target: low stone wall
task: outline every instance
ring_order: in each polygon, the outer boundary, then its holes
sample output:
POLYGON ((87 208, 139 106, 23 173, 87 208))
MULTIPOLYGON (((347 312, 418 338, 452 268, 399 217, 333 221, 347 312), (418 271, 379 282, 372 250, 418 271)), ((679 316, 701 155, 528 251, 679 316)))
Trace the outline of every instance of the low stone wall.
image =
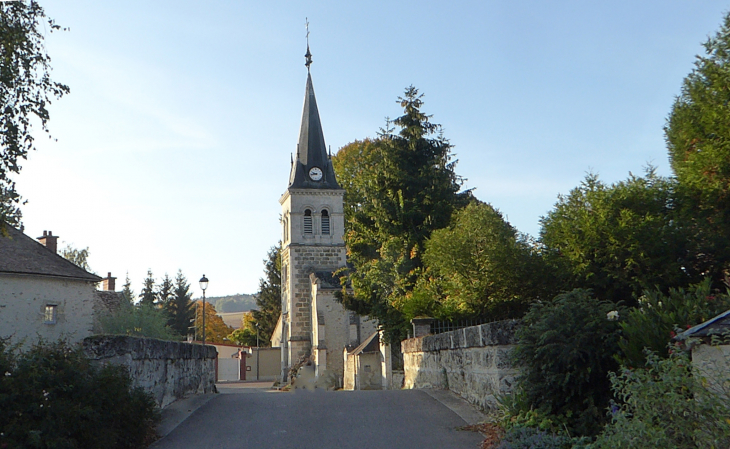
POLYGON ((128 367, 134 386, 143 388, 153 395, 159 407, 163 408, 176 400, 193 394, 210 393, 215 391, 215 363, 217 352, 214 347, 144 338, 121 336, 92 336, 83 340, 83 347, 87 357, 102 364, 118 364, 128 367))
POLYGON ((405 379, 404 388, 415 389, 449 389, 470 402, 485 410, 496 408, 498 404, 494 397, 512 392, 516 370, 512 368, 508 355, 516 343, 515 331, 519 323, 516 319, 470 327, 450 332, 405 340, 401 344, 404 360, 405 379))

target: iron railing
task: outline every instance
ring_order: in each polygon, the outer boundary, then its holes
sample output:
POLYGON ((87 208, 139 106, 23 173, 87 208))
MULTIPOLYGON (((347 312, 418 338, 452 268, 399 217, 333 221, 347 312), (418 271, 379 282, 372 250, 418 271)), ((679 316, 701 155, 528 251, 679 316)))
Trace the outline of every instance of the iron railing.
POLYGON ((495 321, 487 318, 477 318, 473 319, 469 319, 452 321, 435 321, 431 323, 431 334, 438 334, 461 329, 468 327, 490 323, 495 321))

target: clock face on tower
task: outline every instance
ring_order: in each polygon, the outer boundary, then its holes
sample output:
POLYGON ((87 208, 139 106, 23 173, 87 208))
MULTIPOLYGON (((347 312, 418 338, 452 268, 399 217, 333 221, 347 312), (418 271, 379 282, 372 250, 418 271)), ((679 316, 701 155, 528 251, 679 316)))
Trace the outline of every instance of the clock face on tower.
POLYGON ((322 179, 323 174, 322 170, 318 167, 312 167, 309 171, 309 177, 314 181, 318 181, 322 179))

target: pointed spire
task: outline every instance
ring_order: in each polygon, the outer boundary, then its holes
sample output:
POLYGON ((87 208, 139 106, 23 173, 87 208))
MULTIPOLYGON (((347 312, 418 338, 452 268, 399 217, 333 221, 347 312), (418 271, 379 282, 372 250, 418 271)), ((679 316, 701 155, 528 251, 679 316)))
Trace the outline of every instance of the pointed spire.
POLYGON ((297 156, 293 163, 288 187, 297 188, 339 189, 325 143, 311 76, 308 70, 304 105, 299 138, 299 142, 297 146, 297 156), (319 171, 320 175, 311 176, 319 171), (311 173, 314 168, 318 169, 311 173))

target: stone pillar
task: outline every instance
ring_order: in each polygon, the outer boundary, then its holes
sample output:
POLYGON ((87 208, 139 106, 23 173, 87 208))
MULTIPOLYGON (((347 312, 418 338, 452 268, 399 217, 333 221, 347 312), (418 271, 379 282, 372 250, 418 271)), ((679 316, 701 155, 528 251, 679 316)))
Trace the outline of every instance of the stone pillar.
POLYGON ((379 332, 379 341, 381 360, 381 388, 385 390, 393 389, 392 374, 392 368, 391 345, 384 342, 384 333, 381 329, 379 332))
POLYGON ((431 334, 431 324, 435 319, 428 317, 417 317, 410 320, 413 327, 413 338, 418 338, 427 335, 431 334))

